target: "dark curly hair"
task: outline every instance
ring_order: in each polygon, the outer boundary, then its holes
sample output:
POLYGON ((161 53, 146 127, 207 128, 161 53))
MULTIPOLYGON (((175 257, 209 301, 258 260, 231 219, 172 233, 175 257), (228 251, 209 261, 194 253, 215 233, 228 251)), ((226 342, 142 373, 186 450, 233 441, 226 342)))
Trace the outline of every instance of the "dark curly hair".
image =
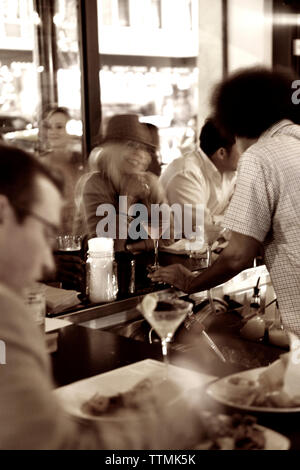
POLYGON ((211 101, 213 107, 215 119, 219 126, 229 133, 239 137, 254 138, 258 137, 271 126, 282 119, 290 119, 295 122, 300 123, 299 114, 299 109, 292 102, 292 82, 297 79, 290 69, 279 69, 273 70, 263 67, 254 67, 240 70, 234 73, 217 85, 213 93, 211 101))

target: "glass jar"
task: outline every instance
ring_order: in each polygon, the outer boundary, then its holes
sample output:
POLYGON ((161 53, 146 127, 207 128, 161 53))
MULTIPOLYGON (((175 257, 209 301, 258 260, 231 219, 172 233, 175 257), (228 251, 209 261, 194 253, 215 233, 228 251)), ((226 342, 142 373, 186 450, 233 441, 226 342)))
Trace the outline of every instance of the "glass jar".
POLYGON ((25 289, 25 303, 27 307, 30 311, 32 315, 33 320, 38 326, 41 329, 42 333, 45 333, 45 327, 46 305, 46 300, 45 296, 44 287, 37 283, 25 289))
POLYGON ((116 265, 113 252, 88 252, 88 255, 86 263, 87 287, 87 291, 86 293, 91 303, 106 303, 117 299, 118 287, 116 265))

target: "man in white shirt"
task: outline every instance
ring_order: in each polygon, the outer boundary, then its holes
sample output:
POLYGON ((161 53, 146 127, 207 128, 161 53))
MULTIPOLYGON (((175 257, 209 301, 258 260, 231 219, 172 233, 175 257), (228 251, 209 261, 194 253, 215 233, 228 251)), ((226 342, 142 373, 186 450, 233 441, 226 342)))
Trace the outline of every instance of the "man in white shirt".
POLYGON ((181 205, 183 210, 185 204, 192 205, 192 224, 194 231, 196 227, 196 204, 203 204, 204 208, 205 238, 207 242, 212 243, 218 236, 222 228, 221 224, 224 214, 234 190, 237 164, 240 156, 236 146, 235 139, 221 134, 212 119, 208 119, 201 130, 200 137, 200 148, 193 152, 185 154, 171 162, 164 171, 160 179, 166 193, 170 205, 177 203, 181 205))

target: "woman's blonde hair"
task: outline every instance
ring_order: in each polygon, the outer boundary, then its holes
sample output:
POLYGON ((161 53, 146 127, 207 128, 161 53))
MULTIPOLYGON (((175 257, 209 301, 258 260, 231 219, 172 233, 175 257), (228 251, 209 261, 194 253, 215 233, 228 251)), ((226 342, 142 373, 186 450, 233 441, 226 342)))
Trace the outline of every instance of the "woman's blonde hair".
MULTIPOLYGON (((121 187, 121 180, 124 178, 121 173, 122 154, 126 145, 126 142, 109 142, 103 146, 99 154, 98 154, 96 162, 94 162, 94 169, 103 173, 111 180, 116 190, 119 191, 121 187)), ((151 157, 150 151, 148 156, 151 157)))

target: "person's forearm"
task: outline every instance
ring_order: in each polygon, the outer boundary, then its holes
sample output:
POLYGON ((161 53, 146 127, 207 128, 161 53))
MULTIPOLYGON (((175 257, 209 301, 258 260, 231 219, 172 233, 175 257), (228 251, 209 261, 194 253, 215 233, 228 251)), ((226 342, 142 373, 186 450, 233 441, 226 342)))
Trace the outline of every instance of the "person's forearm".
POLYGON ((236 275, 244 269, 251 267, 253 265, 250 260, 246 262, 245 260, 234 260, 227 256, 225 250, 213 264, 212 266, 208 268, 202 273, 195 277, 189 279, 187 287, 187 292, 189 294, 212 288, 223 283, 227 281, 236 275))

